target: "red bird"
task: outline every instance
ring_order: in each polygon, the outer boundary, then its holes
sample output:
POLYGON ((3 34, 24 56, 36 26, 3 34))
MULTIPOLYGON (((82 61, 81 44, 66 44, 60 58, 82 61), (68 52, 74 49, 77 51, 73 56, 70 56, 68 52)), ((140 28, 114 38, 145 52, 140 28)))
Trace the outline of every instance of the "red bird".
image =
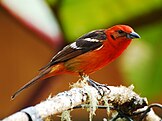
MULTIPOLYGON (((132 39, 136 38, 140 38, 140 37, 137 33, 136 34, 132 28, 126 25, 117 25, 107 29, 97 30, 90 32, 89 33, 84 35, 79 38, 74 42, 66 46, 54 56, 50 62, 44 67, 40 69, 41 71, 38 75, 25 85, 16 92, 13 94, 12 99, 23 90, 25 89, 36 82, 36 81, 46 79, 46 78, 60 74, 68 73, 73 74, 79 74, 82 78, 84 75, 88 75, 100 69, 114 60, 126 49, 132 40, 132 39)), ((91 82, 92 80, 87 81, 93 86, 94 86, 98 83, 91 82)))

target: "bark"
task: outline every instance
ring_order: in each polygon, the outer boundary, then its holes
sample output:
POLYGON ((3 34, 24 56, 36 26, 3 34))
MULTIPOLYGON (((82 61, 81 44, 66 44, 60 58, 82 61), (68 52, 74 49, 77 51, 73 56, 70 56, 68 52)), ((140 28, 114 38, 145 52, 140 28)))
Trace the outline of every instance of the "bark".
MULTIPOLYGON (((3 121, 29 121, 27 120, 34 121, 41 121, 46 120, 51 117, 51 115, 62 113, 71 109, 73 109, 81 107, 85 108, 85 107, 90 109, 90 112, 91 116, 94 114, 96 109, 99 108, 106 108, 109 114, 113 114, 113 115, 108 115, 109 120, 110 118, 115 120, 118 118, 124 119, 125 117, 126 119, 141 120, 141 115, 144 113, 137 113, 140 112, 144 112, 147 108, 148 107, 147 103, 147 99, 141 97, 133 91, 133 87, 132 85, 128 87, 121 86, 117 87, 112 86, 108 86, 109 90, 103 86, 104 87, 100 87, 100 91, 103 95, 102 97, 95 88, 86 84, 85 85, 81 84, 83 85, 79 86, 78 85, 67 91, 60 93, 53 97, 50 97, 46 100, 34 106, 29 107, 22 110, 2 120, 3 121), (114 118, 113 116, 114 111, 117 114, 114 118)), ((155 121, 160 121, 160 117, 159 117, 155 114, 153 110, 149 111, 148 111, 144 117, 145 121, 151 121, 152 119, 155 121)), ((90 120, 92 120, 92 117, 90 117, 90 120)))

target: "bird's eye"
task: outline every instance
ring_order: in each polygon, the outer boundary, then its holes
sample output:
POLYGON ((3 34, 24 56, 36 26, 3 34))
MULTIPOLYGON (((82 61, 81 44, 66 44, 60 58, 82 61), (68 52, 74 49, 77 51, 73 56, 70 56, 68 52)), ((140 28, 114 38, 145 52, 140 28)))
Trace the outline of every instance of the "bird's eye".
POLYGON ((119 35, 120 34, 124 33, 124 31, 120 30, 118 30, 119 35))

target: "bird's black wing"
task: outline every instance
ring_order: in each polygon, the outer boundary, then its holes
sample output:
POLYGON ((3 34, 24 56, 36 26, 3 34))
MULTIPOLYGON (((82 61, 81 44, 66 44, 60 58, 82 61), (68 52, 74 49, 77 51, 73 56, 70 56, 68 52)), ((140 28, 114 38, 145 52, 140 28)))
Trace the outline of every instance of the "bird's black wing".
POLYGON ((104 30, 98 30, 90 32, 89 33, 82 36, 74 42, 66 46, 54 56, 50 62, 44 67, 39 70, 41 70, 49 67, 57 63, 66 61, 82 54, 96 49, 102 46, 102 42, 107 39, 106 34, 105 35, 104 30))

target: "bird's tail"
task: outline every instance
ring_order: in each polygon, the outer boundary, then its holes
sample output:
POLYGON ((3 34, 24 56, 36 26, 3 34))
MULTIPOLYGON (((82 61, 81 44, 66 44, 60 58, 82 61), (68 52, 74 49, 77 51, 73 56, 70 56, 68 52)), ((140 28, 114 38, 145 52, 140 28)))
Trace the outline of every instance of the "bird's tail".
POLYGON ((40 80, 47 78, 46 74, 47 75, 49 72, 50 74, 51 68, 46 68, 48 69, 44 70, 41 72, 35 77, 30 81, 23 86, 18 90, 11 96, 11 100, 12 100, 21 92, 25 89, 29 87, 35 83, 39 80, 42 79, 40 80))

